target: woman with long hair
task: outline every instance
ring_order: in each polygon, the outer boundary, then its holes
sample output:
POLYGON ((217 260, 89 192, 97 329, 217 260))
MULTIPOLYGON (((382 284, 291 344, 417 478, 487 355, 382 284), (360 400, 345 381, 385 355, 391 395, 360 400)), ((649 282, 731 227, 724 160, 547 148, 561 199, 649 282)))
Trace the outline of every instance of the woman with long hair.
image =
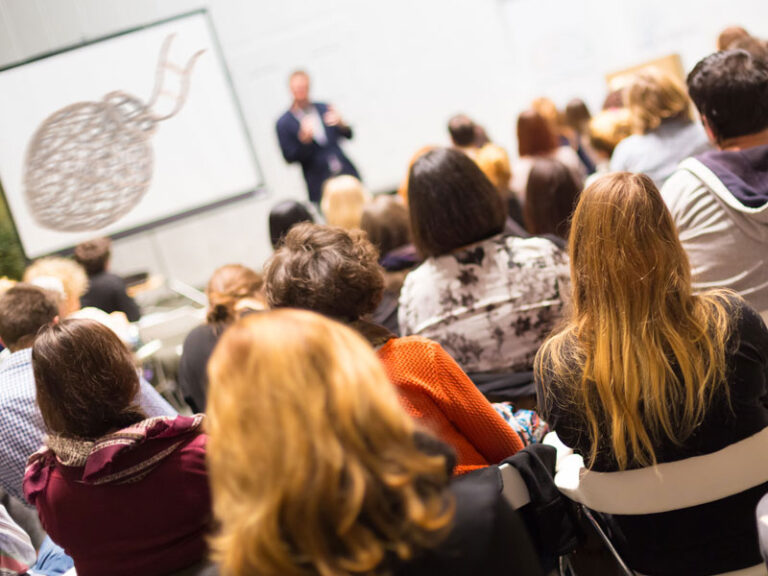
POLYGON ((450 457, 438 441, 422 433, 403 410, 374 351, 354 330, 317 314, 296 310, 280 310, 243 318, 225 333, 210 362, 209 457, 215 512, 221 528, 212 541, 214 557, 228 576, 344 576, 356 574, 468 574, 530 574, 527 561, 510 529, 510 510, 486 474, 450 484, 450 457))
MULTIPOLYGON (((736 295, 722 290, 693 294, 689 264, 671 217, 656 186, 648 176, 618 173, 603 176, 582 192, 571 226, 569 247, 572 283, 572 315, 563 329, 543 345, 536 359, 536 375, 540 409, 562 441, 583 456, 588 468, 600 472, 630 470, 712 454, 756 434, 768 426, 766 375, 768 371, 768 331, 758 314, 736 295)), ((614 533, 625 536, 629 558, 645 563, 642 573, 657 573, 646 566, 680 563, 688 569, 658 573, 706 573, 692 567, 710 562, 709 570, 720 562, 758 561, 753 511, 761 495, 768 491, 768 482, 714 503, 630 521, 623 517, 614 517, 614 533)), ((700 480, 690 477, 691 488, 700 480)), ((734 469, 736 479, 743 470, 734 469)))
POLYGON ((164 576, 205 561, 207 551, 206 541, 212 517, 205 457, 206 436, 202 431, 203 415, 149 418, 138 403, 139 379, 130 351, 110 329, 92 320, 68 319, 43 327, 36 337, 31 354, 38 403, 47 434, 44 448, 29 458, 24 480, 24 496, 36 508, 45 531, 73 558, 78 575, 164 576))
POLYGON ((610 171, 627 171, 647 174, 659 188, 675 170, 680 162, 690 156, 694 156, 711 148, 703 127, 692 120, 691 103, 684 85, 672 76, 658 69, 652 67, 638 72, 624 91, 624 101, 631 114, 634 134, 618 143, 610 160, 610 171))
POLYGON ((195 328, 188 334, 184 342, 179 367, 179 385, 187 403, 194 412, 204 412, 206 407, 207 383, 206 366, 216 344, 225 328, 234 322, 240 314, 265 309, 266 305, 263 293, 263 279, 261 275, 248 267, 238 264, 228 264, 216 269, 210 279, 206 289, 208 304, 206 323, 195 328))

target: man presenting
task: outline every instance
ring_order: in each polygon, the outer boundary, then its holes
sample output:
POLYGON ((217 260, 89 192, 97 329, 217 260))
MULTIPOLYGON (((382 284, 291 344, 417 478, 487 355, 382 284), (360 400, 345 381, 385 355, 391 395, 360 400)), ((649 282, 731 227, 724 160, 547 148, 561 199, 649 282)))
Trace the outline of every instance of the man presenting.
POLYGON ((356 168, 345 155, 339 144, 340 138, 352 138, 352 130, 344 122, 334 107, 323 103, 312 103, 309 98, 309 77, 305 71, 297 71, 290 75, 289 85, 293 98, 292 107, 281 116, 277 123, 276 129, 282 153, 286 161, 290 163, 297 162, 301 165, 311 201, 316 204, 320 202, 323 184, 328 178, 342 174, 346 174, 359 177, 356 168))

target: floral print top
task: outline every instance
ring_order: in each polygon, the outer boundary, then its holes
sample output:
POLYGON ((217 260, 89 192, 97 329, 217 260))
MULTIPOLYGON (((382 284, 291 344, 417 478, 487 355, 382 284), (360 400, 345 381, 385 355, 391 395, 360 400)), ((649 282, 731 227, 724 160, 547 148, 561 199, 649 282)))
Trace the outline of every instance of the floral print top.
POLYGON ((439 342, 466 372, 516 372, 532 370, 535 355, 540 345, 561 320, 570 291, 569 262, 567 254, 550 241, 542 237, 523 238, 501 234, 442 256, 429 258, 406 277, 399 300, 399 324, 403 335, 416 334, 439 342))

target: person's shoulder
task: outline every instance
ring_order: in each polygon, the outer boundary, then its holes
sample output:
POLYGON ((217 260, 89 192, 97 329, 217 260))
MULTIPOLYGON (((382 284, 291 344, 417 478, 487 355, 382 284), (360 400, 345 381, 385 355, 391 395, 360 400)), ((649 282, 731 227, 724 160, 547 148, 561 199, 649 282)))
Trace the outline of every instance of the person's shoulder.
POLYGON ((288 109, 282 114, 281 114, 276 123, 276 126, 278 130, 285 128, 294 123, 299 123, 293 115, 290 109, 288 109))
POLYGON ((193 328, 188 334, 184 341, 184 347, 191 346, 197 346, 213 342, 213 343, 217 342, 220 336, 220 331, 217 326, 205 323, 193 328))
POLYGON ((688 162, 696 161, 692 159, 687 159, 679 166, 660 188, 660 192, 663 199, 667 206, 672 212, 674 217, 676 210, 684 208, 685 203, 689 201, 698 192, 707 188, 703 181, 688 168, 688 162))

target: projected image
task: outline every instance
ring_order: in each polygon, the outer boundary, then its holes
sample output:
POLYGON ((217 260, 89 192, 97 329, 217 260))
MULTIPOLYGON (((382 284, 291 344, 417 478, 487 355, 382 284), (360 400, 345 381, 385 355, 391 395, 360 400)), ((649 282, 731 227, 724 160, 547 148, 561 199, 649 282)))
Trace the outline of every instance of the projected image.
POLYGON ((168 63, 168 53, 175 34, 169 34, 163 42, 156 71, 156 81, 150 100, 145 104, 136 96, 120 90, 106 95, 101 102, 77 102, 55 112, 44 121, 30 140, 26 156, 25 177, 26 198, 33 217, 41 225, 54 230, 69 231, 97 230, 115 222, 138 204, 150 186, 153 174, 154 160, 150 139, 159 122, 171 118, 181 110, 187 97, 193 66, 204 50, 197 51, 183 68, 168 63), (168 92, 164 88, 167 72, 180 75, 178 92, 168 92), (161 97, 173 98, 172 108, 165 114, 154 109, 161 97))
POLYGON ((71 248, 91 237, 127 235, 245 198, 263 190, 260 171, 208 12, 198 11, 38 57, 0 70, 0 184, 27 258, 33 258, 71 248))

